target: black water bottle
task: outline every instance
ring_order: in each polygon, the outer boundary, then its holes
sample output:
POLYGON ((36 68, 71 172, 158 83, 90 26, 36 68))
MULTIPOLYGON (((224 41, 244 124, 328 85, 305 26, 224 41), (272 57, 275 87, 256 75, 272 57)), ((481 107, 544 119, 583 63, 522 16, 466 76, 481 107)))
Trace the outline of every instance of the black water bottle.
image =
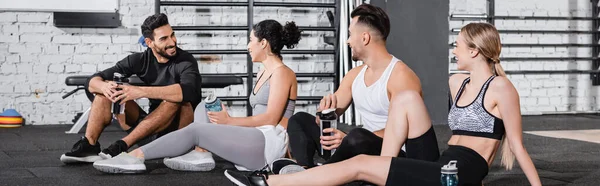
MULTIPOLYGON (((334 134, 332 133, 324 133, 323 130, 329 128, 337 129, 337 115, 335 112, 336 108, 331 108, 333 109, 327 109, 317 113, 318 118, 319 116, 320 122, 320 128, 321 136, 331 136, 334 134)), ((332 154, 335 153, 335 149, 330 150, 326 150, 321 147, 321 154, 323 158, 328 159, 329 159, 332 154)))
MULTIPOLYGON (((125 103, 121 104, 120 105, 120 100, 117 100, 112 106, 112 113, 116 115, 119 114, 123 114, 124 112, 125 103)), ((115 72, 113 75, 113 81, 118 85, 123 85, 123 75, 115 72)), ((118 91, 122 90, 122 89, 117 87, 116 90, 118 91)))

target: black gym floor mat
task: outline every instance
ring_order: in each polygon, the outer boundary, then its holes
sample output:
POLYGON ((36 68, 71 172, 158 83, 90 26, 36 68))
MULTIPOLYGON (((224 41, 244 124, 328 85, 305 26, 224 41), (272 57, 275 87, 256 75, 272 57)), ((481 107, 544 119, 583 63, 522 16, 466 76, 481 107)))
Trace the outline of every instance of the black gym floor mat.
MULTIPOLYGON (((112 175, 102 173, 96 170, 89 164, 65 165, 59 161, 60 155, 69 150, 72 145, 84 134, 64 134, 72 125, 55 125, 33 126, 28 125, 20 128, 0 128, 0 185, 212 185, 232 185, 223 174, 225 169, 233 168, 232 164, 217 157, 217 167, 211 172, 182 172, 169 169, 162 164, 162 160, 147 161, 148 173, 137 175, 112 175)), ((544 185, 600 185, 600 144, 564 139, 551 138, 527 134, 523 134, 524 143, 534 162, 544 185)), ((592 115, 547 115, 543 116, 523 116, 523 130, 528 131, 551 130, 569 130, 600 129, 600 116, 592 115)), ((513 170, 507 171, 502 168, 498 156, 492 166, 489 174, 484 181, 484 185, 488 186, 501 185, 529 185, 517 162, 513 170)), ((99 141, 105 147, 126 134, 112 125, 105 130, 99 141)), ((447 126, 435 126, 437 136, 441 151, 447 148, 446 142, 451 134, 447 126)))

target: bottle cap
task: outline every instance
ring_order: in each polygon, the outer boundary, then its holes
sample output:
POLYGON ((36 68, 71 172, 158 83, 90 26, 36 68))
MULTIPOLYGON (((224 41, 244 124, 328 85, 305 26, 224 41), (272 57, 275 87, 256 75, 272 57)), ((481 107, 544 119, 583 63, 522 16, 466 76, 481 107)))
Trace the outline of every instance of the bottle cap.
POLYGON ((123 75, 117 72, 116 72, 114 73, 113 74, 113 81, 118 82, 123 82, 123 75))
POLYGON ((457 160, 453 160, 451 161, 446 165, 444 165, 441 169, 441 173, 444 174, 457 174, 458 172, 458 170, 456 166, 457 160))
POLYGON ((337 116, 335 112, 336 109, 334 108, 330 108, 317 113, 317 117, 318 115, 321 120, 336 120, 337 118, 337 116))
POLYGON ((205 104, 210 104, 215 102, 217 98, 214 94, 209 94, 205 99, 205 104))

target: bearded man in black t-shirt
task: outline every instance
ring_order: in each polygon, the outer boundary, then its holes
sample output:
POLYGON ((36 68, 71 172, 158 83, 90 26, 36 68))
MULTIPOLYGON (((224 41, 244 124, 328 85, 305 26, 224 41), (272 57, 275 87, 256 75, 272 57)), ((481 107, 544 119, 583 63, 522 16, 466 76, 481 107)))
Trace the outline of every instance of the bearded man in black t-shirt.
POLYGON ((97 160, 113 157, 128 150, 132 145, 140 141, 146 141, 163 135, 192 123, 194 109, 199 103, 201 99, 201 79, 196 59, 190 54, 177 47, 177 40, 165 14, 158 14, 147 17, 141 28, 144 40, 148 47, 146 51, 129 55, 112 67, 93 75, 86 84, 86 89, 90 92, 95 94, 88 121, 85 136, 75 143, 72 150, 62 155, 60 159, 63 163, 86 162, 93 162, 97 160), (128 135, 100 151, 99 137, 104 128, 111 123, 113 116, 117 119, 121 127, 127 131, 128 135), (126 77, 137 75, 145 84, 144 86, 120 85, 113 81, 113 73, 118 73, 126 77), (149 115, 139 107, 134 100, 147 97, 150 101, 149 115), (113 103, 124 104, 124 114, 112 114, 111 110, 113 103))

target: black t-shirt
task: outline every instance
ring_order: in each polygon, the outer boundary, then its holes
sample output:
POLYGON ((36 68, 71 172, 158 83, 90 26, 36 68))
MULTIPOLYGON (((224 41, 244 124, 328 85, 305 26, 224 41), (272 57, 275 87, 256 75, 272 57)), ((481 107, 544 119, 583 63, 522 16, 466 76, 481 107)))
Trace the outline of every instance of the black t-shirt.
MULTIPOLYGON (((104 80, 112 80, 115 72, 119 73, 127 77, 134 75, 138 76, 145 84, 145 86, 166 86, 176 84, 180 84, 182 91, 182 102, 190 102, 194 108, 198 105, 201 100, 201 77, 199 73, 198 63, 192 55, 177 47, 177 55, 166 63, 159 63, 149 47, 145 52, 131 54, 120 61, 116 65, 112 67, 97 73, 91 77, 99 76, 104 80)), ((163 100, 150 99, 150 112, 152 112, 163 100)), ((86 86, 86 90, 89 84, 89 80, 86 86)))

